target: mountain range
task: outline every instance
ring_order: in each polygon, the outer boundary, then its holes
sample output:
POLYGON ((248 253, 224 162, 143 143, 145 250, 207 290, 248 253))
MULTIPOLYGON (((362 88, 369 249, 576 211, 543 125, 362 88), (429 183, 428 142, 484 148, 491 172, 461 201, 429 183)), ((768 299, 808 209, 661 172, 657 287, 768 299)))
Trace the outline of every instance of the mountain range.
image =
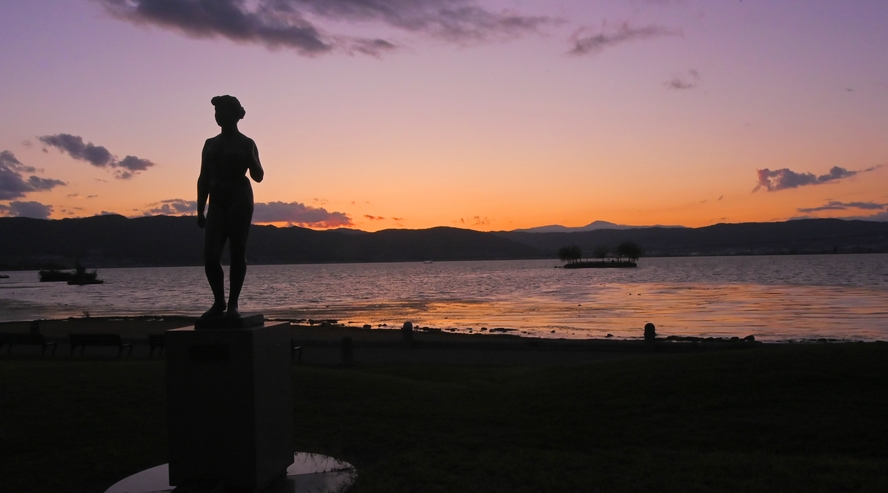
MULTIPOLYGON (((394 229, 371 232, 352 230, 317 231, 298 227, 252 226, 248 247, 248 262, 255 264, 536 259, 557 257, 557 251, 563 246, 576 245, 589 256, 598 245, 614 251, 620 243, 630 241, 640 246, 647 256, 728 255, 888 252, 888 223, 831 219, 808 219, 771 223, 720 224, 699 228, 655 227, 611 228, 572 232, 486 232, 446 227, 417 230, 394 229)), ((70 268, 77 259, 89 268, 107 267, 201 265, 203 238, 194 217, 153 216, 130 219, 116 214, 84 218, 51 220, 11 217, 0 218, 0 269, 33 269, 53 265, 70 268)))
POLYGON ((529 233, 564 233, 592 231, 602 229, 617 229, 621 230, 628 229, 633 229, 659 227, 664 228, 684 228, 684 226, 665 226, 661 225, 651 226, 638 226, 620 225, 606 221, 596 220, 589 224, 579 227, 568 227, 560 225, 551 225, 515 230, 512 232, 529 233))

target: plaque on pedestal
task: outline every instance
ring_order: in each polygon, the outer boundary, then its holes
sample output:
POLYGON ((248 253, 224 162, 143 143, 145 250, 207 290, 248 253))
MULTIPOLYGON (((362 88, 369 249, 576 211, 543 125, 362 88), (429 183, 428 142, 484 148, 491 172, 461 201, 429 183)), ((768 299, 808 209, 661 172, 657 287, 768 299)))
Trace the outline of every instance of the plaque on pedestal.
POLYGON ((169 443, 170 447, 169 480, 171 485, 208 480, 221 481, 226 489, 259 490, 286 473, 287 468, 293 461, 292 385, 289 325, 285 323, 268 326, 260 325, 246 328, 203 330, 191 328, 174 329, 166 332, 167 370, 169 410, 169 443))
POLYGON ((243 314, 237 317, 233 317, 223 316, 207 318, 198 318, 195 323, 195 329, 199 330, 210 329, 230 329, 247 328, 264 324, 264 316, 261 314, 243 314))

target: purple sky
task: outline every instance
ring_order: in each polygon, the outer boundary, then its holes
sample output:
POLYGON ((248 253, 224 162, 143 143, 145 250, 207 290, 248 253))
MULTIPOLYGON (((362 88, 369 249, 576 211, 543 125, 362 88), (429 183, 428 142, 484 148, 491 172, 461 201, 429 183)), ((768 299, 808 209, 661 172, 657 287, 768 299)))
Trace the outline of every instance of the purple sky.
POLYGON ((254 186, 258 220, 319 228, 345 226, 369 230, 445 225, 495 231, 552 224, 579 226, 599 219, 624 224, 677 224, 699 226, 722 222, 768 221, 802 217, 886 217, 888 190, 888 69, 883 52, 888 43, 888 3, 881 1, 763 1, 625 0, 619 1, 327 0, 321 1, 37 0, 7 3, 0 18, 0 103, 0 215, 69 217, 99 214, 192 213, 202 140, 217 134, 210 97, 223 94, 237 95, 248 112, 240 129, 257 141, 267 180, 254 186))

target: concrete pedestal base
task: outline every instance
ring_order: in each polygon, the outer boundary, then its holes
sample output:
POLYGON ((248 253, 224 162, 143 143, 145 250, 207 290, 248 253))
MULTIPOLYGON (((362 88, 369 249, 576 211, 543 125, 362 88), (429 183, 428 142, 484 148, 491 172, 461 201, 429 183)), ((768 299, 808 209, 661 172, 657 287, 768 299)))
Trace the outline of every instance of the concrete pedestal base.
MULTIPOLYGON (((301 452, 295 454, 293 465, 287 468, 286 477, 275 481, 260 493, 345 493, 357 478, 357 472, 351 464, 328 456, 301 452)), ((173 493, 174 487, 168 483, 168 464, 163 464, 140 472, 124 479, 107 489, 104 493, 173 493)))
POLYGON ((174 486, 197 480, 221 480, 226 489, 257 491, 286 474, 287 467, 293 462, 292 388, 290 342, 288 324, 231 329, 197 330, 191 327, 166 331, 170 458, 169 467, 169 484, 174 486))

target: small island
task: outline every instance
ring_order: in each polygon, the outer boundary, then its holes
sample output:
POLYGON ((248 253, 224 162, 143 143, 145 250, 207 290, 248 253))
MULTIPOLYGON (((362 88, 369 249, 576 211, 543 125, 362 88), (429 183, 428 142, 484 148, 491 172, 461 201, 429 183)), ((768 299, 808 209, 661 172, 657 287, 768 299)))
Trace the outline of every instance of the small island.
POLYGON ((606 259, 611 250, 604 246, 598 246, 594 249, 593 254, 599 260, 583 260, 582 251, 578 246, 574 245, 562 247, 558 252, 558 258, 566 264, 562 267, 566 269, 591 268, 637 268, 637 259, 640 258, 642 251, 638 245, 632 242, 623 242, 615 250, 616 258, 606 259))

